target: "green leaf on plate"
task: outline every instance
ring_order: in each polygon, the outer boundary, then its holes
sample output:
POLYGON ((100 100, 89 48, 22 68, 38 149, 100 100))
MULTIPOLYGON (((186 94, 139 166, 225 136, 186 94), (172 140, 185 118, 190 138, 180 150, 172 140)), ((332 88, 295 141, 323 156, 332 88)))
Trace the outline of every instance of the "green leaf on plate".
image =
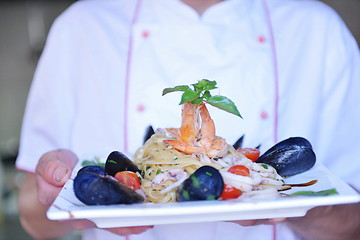
POLYGON ((86 160, 82 161, 81 166, 85 167, 84 166, 96 165, 105 166, 105 163, 100 162, 99 159, 95 158, 91 160, 86 160))
POLYGON ((326 196, 338 194, 337 190, 335 188, 331 188, 333 189, 329 189, 320 191, 301 191, 295 192, 288 195, 295 196, 326 196))

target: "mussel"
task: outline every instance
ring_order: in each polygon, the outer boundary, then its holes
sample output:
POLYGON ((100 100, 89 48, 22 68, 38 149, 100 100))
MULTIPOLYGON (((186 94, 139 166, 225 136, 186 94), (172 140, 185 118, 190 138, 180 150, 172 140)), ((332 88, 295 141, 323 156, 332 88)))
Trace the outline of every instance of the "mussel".
POLYGON ((234 148, 237 149, 242 147, 243 145, 245 135, 242 135, 233 145, 234 148))
POLYGON ((150 138, 154 133, 155 135, 155 132, 152 126, 150 125, 149 125, 146 130, 145 136, 144 137, 143 141, 144 145, 145 143, 149 138, 150 140, 150 138))
POLYGON ((105 166, 105 172, 110 175, 114 177, 117 172, 125 171, 140 172, 139 168, 124 154, 118 151, 112 151, 107 158, 105 166))
POLYGON ((89 165, 87 166, 86 166, 82 168, 78 171, 77 175, 84 173, 89 173, 99 175, 105 175, 105 167, 101 165, 89 165))
MULTIPOLYGON (((243 144, 245 137, 244 133, 233 145, 234 148, 237 149, 242 148, 243 146, 243 144)), ((261 145, 262 144, 260 144, 256 146, 255 149, 260 149, 261 145)))
POLYGON ((83 203, 89 205, 100 205, 123 204, 129 204, 142 202, 144 201, 143 197, 104 172, 105 168, 102 166, 97 166, 88 166, 84 167, 78 171, 77 175, 74 180, 73 184, 75 196, 83 203))
POLYGON ((219 198, 223 190, 224 182, 222 177, 218 170, 210 166, 203 166, 198 169, 185 180, 179 187, 177 191, 177 201, 184 201, 205 200, 215 200, 219 198))
POLYGON ((316 156, 309 141, 307 139, 300 137, 291 137, 280 142, 275 145, 268 150, 258 158, 256 162, 268 164, 275 168, 277 170, 278 174, 285 177, 295 175, 304 172, 308 170, 314 166, 316 161, 316 156))

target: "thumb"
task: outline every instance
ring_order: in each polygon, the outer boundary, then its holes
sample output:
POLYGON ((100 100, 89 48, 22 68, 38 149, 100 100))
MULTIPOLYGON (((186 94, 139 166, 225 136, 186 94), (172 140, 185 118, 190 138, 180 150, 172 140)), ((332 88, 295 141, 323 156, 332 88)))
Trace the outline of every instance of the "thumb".
POLYGON ((72 170, 77 162, 77 157, 71 151, 65 150, 56 150, 44 154, 40 159, 38 164, 36 168, 36 172, 40 177, 51 185, 62 187, 69 178, 70 178, 72 170))

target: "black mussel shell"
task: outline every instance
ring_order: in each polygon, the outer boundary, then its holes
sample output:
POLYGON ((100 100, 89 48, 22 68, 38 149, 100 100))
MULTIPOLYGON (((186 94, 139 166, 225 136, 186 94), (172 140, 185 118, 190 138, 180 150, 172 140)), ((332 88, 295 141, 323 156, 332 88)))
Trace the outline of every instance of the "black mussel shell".
POLYGON ((147 127, 143 142, 144 144, 149 138, 150 140, 150 138, 154 133, 155 135, 155 132, 152 126, 151 125, 147 127))
MULTIPOLYGON (((233 145, 234 149, 237 149, 242 148, 245 136, 244 133, 233 145)), ((260 149, 261 145, 262 144, 260 144, 256 146, 255 149, 260 149)))
MULTIPOLYGON (((89 205, 100 205, 123 204, 129 204, 142 202, 144 201, 143 197, 132 190, 111 177, 96 173, 92 172, 88 172, 87 169, 81 169, 78 173, 74 180, 73 184, 75 196, 83 203, 89 205)), ((91 167, 89 166, 84 168, 91 167)))
POLYGON ((316 161, 316 156, 309 141, 307 139, 300 137, 293 137, 282 141, 278 143, 261 155, 256 162, 269 164, 277 170, 278 174, 285 177, 295 175, 304 172, 308 170, 314 166, 316 161))
POLYGON ((125 155, 122 153, 118 151, 114 151, 109 154, 109 155, 106 161, 105 166, 105 173, 110 174, 108 175, 114 176, 118 172, 125 171, 140 172, 139 168, 125 155))
POLYGON ((100 165, 89 165, 87 166, 86 166, 82 168, 78 171, 77 175, 84 173, 91 173, 99 175, 105 175, 105 167, 100 165))
POLYGON ((223 190, 224 184, 223 178, 218 170, 210 166, 203 166, 198 169, 185 180, 179 187, 177 193, 177 201, 183 201, 204 200, 214 200, 219 198, 223 190))
POLYGON ((237 149, 242 147, 243 145, 243 143, 245 135, 242 135, 233 145, 234 148, 237 149))

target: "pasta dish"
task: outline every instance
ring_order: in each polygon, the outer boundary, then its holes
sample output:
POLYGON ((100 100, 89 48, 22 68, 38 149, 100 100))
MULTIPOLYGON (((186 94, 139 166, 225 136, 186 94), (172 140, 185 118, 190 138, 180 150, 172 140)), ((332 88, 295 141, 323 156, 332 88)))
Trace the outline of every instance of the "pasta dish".
POLYGON ((137 150, 134 156, 134 163, 142 170, 141 183, 141 187, 145 193, 146 197, 148 201, 157 203, 176 202, 176 190, 189 176, 202 166, 211 166, 219 170, 224 182, 224 184, 240 190, 243 196, 279 196, 278 188, 284 185, 283 178, 278 174, 274 168, 266 164, 257 163, 247 157, 231 145, 226 143, 225 139, 215 135, 215 126, 204 103, 198 104, 184 103, 182 111, 182 122, 180 128, 159 128, 144 145, 137 150), (245 169, 245 171, 238 171, 239 168, 245 169))

